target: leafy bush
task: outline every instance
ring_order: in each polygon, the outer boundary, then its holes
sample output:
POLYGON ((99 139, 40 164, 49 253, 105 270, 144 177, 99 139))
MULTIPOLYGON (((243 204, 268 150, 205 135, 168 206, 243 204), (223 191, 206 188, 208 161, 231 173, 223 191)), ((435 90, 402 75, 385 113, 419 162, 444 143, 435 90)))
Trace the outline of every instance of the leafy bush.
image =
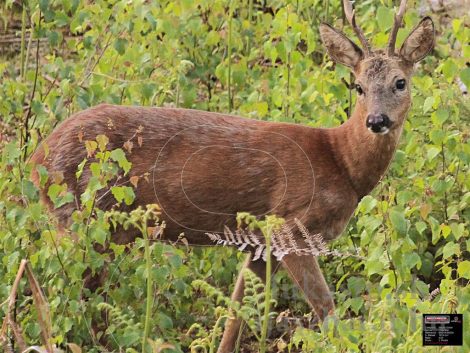
MULTIPOLYGON (((26 159, 57 124, 77 111, 101 103, 172 106, 233 113, 252 118, 300 123, 312 126, 333 127, 345 121, 355 99, 348 87, 352 79, 348 70, 327 60, 316 29, 322 20, 341 26, 341 2, 316 0, 259 2, 251 1, 107 1, 33 0, 21 2, 7 0, 0 8, 4 28, 17 28, 20 49, 0 58, 1 159, 0 164, 0 301, 8 299, 21 259, 28 259, 49 301, 54 344, 64 349, 99 352, 105 342, 111 349, 131 352, 141 349, 144 326, 150 327, 149 346, 153 351, 181 352, 194 347, 212 332, 218 341, 222 325, 216 320, 227 313, 225 306, 214 307, 213 299, 200 295, 197 284, 223 289, 226 296, 242 254, 229 249, 181 248, 139 238, 130 246, 114 244, 109 234, 113 222, 139 222, 141 215, 111 215, 94 208, 95 195, 119 173, 131 168, 118 150, 106 151, 106 137, 88 143, 98 161, 78 165, 79 174, 88 168, 94 176, 82 196, 83 208, 75 212, 70 229, 73 236, 63 236, 40 201, 38 191, 30 179, 32 170, 26 159), (83 275, 99 275, 105 263, 109 266, 103 288, 93 293, 83 287, 83 275), (147 283, 151 283, 152 298, 151 315, 146 315, 147 283), (109 243, 111 253, 98 253, 95 246, 109 243)), ((274 342, 272 349, 309 352, 425 352, 421 344, 421 313, 468 312, 470 303, 469 220, 470 107, 461 87, 470 87, 470 32, 468 16, 447 18, 435 16, 439 36, 433 55, 420 64, 413 80, 413 103, 398 150, 388 172, 374 192, 362 200, 343 237, 330 246, 343 253, 359 253, 364 259, 323 256, 320 263, 336 295, 337 317, 319 325, 292 328, 295 332, 274 342)), ((384 47, 393 17, 392 1, 357 2, 357 14, 366 33, 374 33, 373 46, 384 47)), ((15 314, 29 345, 40 343, 40 329, 25 280, 20 281, 15 314)), ((294 318, 310 311, 282 272, 276 276, 273 290, 278 312, 290 306, 294 318)), ((57 206, 73 200, 59 177, 38 168, 42 186, 50 179, 49 194, 57 206)), ((397 35, 400 43, 420 17, 418 4, 410 2, 404 26, 397 35)), ((134 194, 131 187, 112 190, 117 202, 131 203, 134 194)), ((470 352, 470 338, 467 334, 457 352, 470 352)), ((464 332, 470 332, 468 317, 464 318, 464 332)), ((245 316, 250 323, 260 312, 245 316)), ((0 310, 4 316, 8 308, 4 302, 0 310)))

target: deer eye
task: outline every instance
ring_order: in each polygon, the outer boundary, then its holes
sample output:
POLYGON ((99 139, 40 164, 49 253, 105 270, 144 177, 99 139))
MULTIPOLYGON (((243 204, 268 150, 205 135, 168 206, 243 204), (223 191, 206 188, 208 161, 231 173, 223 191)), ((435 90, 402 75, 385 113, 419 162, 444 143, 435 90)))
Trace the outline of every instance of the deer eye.
POLYGON ((362 95, 364 93, 362 87, 358 84, 356 84, 355 87, 356 90, 359 95, 362 95))
POLYGON ((395 85, 398 90, 404 90, 406 86, 406 82, 405 79, 400 79, 396 81, 395 85))

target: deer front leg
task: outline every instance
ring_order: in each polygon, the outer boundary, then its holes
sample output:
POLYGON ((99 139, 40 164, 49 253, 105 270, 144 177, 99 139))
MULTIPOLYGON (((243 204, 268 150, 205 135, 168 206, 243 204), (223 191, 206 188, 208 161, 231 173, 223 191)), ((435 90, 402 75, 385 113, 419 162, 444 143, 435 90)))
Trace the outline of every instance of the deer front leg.
POLYGON ((292 253, 285 256, 282 260, 282 265, 288 272, 295 284, 300 288, 309 304, 322 321, 335 308, 331 293, 315 257, 310 255, 304 256, 299 256, 292 253))
MULTIPOLYGON (((266 262, 261 259, 254 261, 251 260, 253 255, 251 253, 245 261, 239 274, 237 280, 234 290, 231 297, 232 300, 241 302, 244 294, 244 287, 243 270, 247 268, 254 272, 259 277, 264 281, 266 277, 266 262)), ((242 320, 238 318, 231 318, 226 321, 223 337, 219 346, 217 353, 232 353, 235 347, 236 341, 240 331, 242 320)), ((272 256, 272 272, 275 273, 279 266, 279 263, 272 256)))

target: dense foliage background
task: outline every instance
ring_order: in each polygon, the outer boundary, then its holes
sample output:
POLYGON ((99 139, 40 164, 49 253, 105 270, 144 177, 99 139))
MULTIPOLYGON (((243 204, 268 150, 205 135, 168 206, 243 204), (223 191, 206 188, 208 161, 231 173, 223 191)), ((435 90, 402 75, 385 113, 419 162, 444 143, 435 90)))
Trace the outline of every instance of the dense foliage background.
MULTIPOLYGON (((318 24, 325 20, 352 34, 344 22, 340 0, 257 1, 253 0, 170 0, 154 1, 86 0, 8 0, 0 5, 0 130, 0 287, 1 317, 6 316, 9 296, 22 258, 28 260, 49 304, 53 344, 72 353, 104 351, 103 341, 110 350, 132 352, 142 349, 141 341, 146 317, 149 321, 153 352, 211 352, 221 336, 219 318, 227 313, 227 300, 242 254, 227 248, 188 248, 150 242, 151 269, 146 268, 144 239, 130 246, 112 245, 114 259, 94 251, 94 245, 109 241, 109 220, 91 206, 74 218, 74 238, 59 236, 30 179, 31 167, 25 162, 41 140, 61 121, 80 110, 103 102, 152 106, 174 106, 233 113, 250 118, 301 123, 312 126, 333 127, 345 121, 355 98, 348 87, 352 77, 346 68, 334 65, 326 56, 319 39, 318 24), (93 294, 84 289, 82 277, 87 268, 99 272, 104 262, 111 262, 105 286, 93 294), (146 311, 146 278, 151 275, 153 299, 150 317, 146 311)), ((409 1, 404 27, 398 33, 399 44, 423 14, 432 14, 438 29, 437 45, 432 55, 419 64, 413 82, 413 103, 397 153, 387 174, 371 196, 364 197, 343 236, 330 247, 345 253, 357 253, 364 258, 325 256, 320 261, 337 303, 337 320, 319 326, 296 288, 282 272, 276 275, 273 288, 278 318, 270 323, 270 352, 387 352, 470 351, 470 335, 464 335, 464 347, 422 348, 421 313, 464 312, 465 332, 470 332, 470 256, 469 213, 470 109, 466 87, 470 87, 470 36, 468 2, 450 1, 409 1)), ((393 19, 393 1, 366 0, 356 3, 359 22, 377 48, 385 45, 393 19)), ((28 346, 41 344, 40 310, 33 300, 27 279, 20 280, 13 316, 23 331, 28 346)), ((255 299, 247 302, 245 316, 253 324, 261 315, 255 299)), ((240 351, 251 352, 258 350, 254 335, 246 333, 240 351)), ((50 192, 57 204, 68 200, 58 180, 50 192)), ((103 156, 102 164, 125 166, 123 159, 103 156)), ((3 349, 19 348, 10 329, 3 349)), ((133 198, 130 190, 116 190, 116 198, 133 198)), ((143 214, 133 214, 130 220, 139 224, 143 214)), ((90 185, 88 202, 96 190, 90 185)), ((98 140, 95 149, 106 145, 98 140)), ((41 169, 43 182, 48 175, 41 169)))

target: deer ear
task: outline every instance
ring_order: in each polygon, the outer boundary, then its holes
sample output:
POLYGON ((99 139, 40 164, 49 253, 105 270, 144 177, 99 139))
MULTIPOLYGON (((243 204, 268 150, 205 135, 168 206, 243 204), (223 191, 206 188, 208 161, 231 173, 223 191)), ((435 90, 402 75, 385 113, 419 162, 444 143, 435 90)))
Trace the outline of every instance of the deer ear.
POLYGON ((400 49, 399 53, 401 57, 410 62, 415 63, 423 59, 433 49, 435 40, 435 31, 433 22, 430 17, 424 17, 420 22, 412 31, 405 40, 403 44, 400 49))
POLYGON ((322 23, 320 26, 320 34, 322 41, 326 48, 329 55, 333 61, 337 62, 349 67, 353 68, 363 59, 364 55, 361 49, 341 32, 335 29, 326 23, 322 23))

